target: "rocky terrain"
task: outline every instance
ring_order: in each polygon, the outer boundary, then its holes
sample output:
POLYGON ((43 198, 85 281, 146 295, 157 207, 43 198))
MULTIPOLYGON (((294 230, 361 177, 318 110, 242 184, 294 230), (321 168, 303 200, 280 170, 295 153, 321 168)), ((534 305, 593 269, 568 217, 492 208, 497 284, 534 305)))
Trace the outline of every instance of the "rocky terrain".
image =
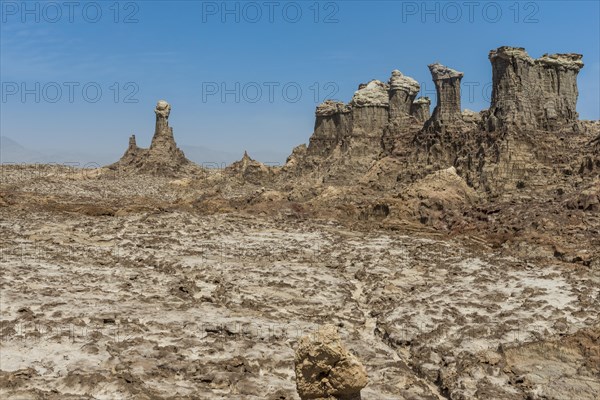
POLYGON ((431 100, 418 96, 418 82, 395 69, 387 82, 376 80, 360 85, 349 103, 327 101, 316 108, 315 128, 308 144, 294 148, 284 167, 267 167, 245 152, 241 160, 222 170, 206 170, 189 161, 177 146, 168 120, 172 106, 160 100, 155 109, 156 127, 150 149, 139 149, 133 136, 121 160, 105 168, 85 169, 46 165, 2 166, 0 197, 1 298, 0 395, 9 399, 596 399, 600 387, 600 122, 577 119, 577 73, 583 66, 581 54, 555 54, 533 59, 521 48, 502 47, 489 53, 494 84, 490 108, 477 113, 460 109, 460 83, 463 73, 438 63, 428 66, 437 90, 437 103, 430 113, 431 100))

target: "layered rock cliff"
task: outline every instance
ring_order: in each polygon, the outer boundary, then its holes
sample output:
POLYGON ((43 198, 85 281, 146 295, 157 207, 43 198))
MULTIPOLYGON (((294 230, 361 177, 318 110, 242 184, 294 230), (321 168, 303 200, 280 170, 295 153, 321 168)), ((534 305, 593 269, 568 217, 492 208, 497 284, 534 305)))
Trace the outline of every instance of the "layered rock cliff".
POLYGON ((284 171, 307 172, 323 182, 351 182, 368 170, 375 160, 385 153, 391 151, 394 142, 402 132, 407 132, 428 119, 430 100, 426 98, 415 99, 420 87, 417 81, 394 69, 387 83, 377 80, 361 84, 348 104, 329 100, 317 106, 315 128, 307 148, 297 148, 288 160, 284 171))
POLYGON ((566 194, 579 190, 580 184, 574 174, 586 179, 597 175, 600 164, 598 153, 599 124, 578 121, 576 109, 577 93, 577 74, 583 65, 579 54, 545 55, 534 61, 522 48, 500 47, 490 53, 493 81, 493 97, 489 109, 480 112, 461 110, 460 85, 464 73, 438 63, 430 64, 429 69, 438 94, 434 112, 429 116, 430 99, 416 97, 420 87, 417 82, 395 70, 387 83, 375 80, 361 85, 349 104, 327 101, 317 108, 317 122, 308 147, 297 147, 284 168, 285 177, 293 170, 312 184, 366 185, 376 190, 399 190, 434 172, 454 167, 458 175, 470 186, 489 198, 524 196, 537 196, 542 192, 566 194))
POLYGON ((489 56, 492 66, 492 79, 493 85, 491 105, 486 120, 486 128, 491 131, 504 128, 509 129, 534 130, 532 129, 555 131, 566 125, 576 122, 578 118, 576 107, 578 94, 577 83, 577 75, 583 66, 582 55, 573 53, 545 55, 537 59, 531 58, 523 48, 504 46, 490 52, 489 56))

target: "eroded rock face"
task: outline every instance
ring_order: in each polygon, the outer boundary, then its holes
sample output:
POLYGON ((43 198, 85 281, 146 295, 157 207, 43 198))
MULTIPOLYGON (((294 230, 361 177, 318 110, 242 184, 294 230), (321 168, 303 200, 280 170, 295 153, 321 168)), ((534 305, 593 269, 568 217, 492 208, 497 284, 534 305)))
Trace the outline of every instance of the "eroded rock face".
POLYGON ((355 93, 350 104, 354 107, 365 107, 369 106, 378 107, 389 107, 389 85, 377 80, 373 80, 366 84, 360 84, 358 89, 355 93))
POLYGON ((365 369, 358 359, 343 346, 336 327, 327 325, 313 335, 304 336, 300 341, 296 350, 295 361, 296 382, 298 393, 302 400, 317 399, 330 399, 357 400, 361 398, 360 391, 368 384, 368 377, 365 369))
POLYGON ((398 70, 394 70, 389 81, 389 113, 390 119, 406 117, 411 114, 412 106, 416 96, 420 89, 420 86, 417 81, 412 78, 405 76, 398 70))
POLYGON ((350 104, 352 105, 352 131, 349 139, 343 143, 342 151, 350 153, 351 156, 360 157, 375 157, 381 152, 381 139, 385 128, 389 121, 390 99, 390 85, 377 80, 373 80, 368 83, 359 85, 359 89, 355 93, 350 104))
POLYGON ((490 110, 479 111, 461 110, 460 85, 463 73, 437 63, 428 66, 439 95, 433 115, 429 115, 430 100, 426 98, 415 99, 419 86, 414 80, 395 70, 387 83, 375 80, 360 85, 350 104, 328 101, 317 108, 317 122, 306 153, 295 155, 284 169, 286 177, 291 170, 298 176, 306 176, 311 183, 348 185, 360 180, 375 188, 390 188, 422 178, 434 171, 455 167, 458 175, 470 186, 491 196, 534 195, 543 188, 561 193, 573 186, 571 175, 576 174, 586 178, 597 176, 600 165, 600 141, 596 140, 598 125, 577 120, 575 108, 577 97, 576 76, 582 65, 580 54, 546 55, 537 60, 531 59, 522 48, 502 47, 491 52, 494 79, 493 98, 490 110), (378 169, 377 162, 391 156, 394 161, 385 164, 387 169, 378 169), (547 135, 547 129, 554 129, 552 135, 547 135), (530 128, 526 133, 521 128, 530 128))
POLYGON ((317 117, 322 116, 331 116, 336 114, 347 113, 351 112, 351 107, 345 103, 331 100, 327 100, 318 106, 317 105, 316 114, 317 117))
POLYGON ((286 164, 284 171, 300 174, 304 171, 311 171, 320 180, 326 181, 332 179, 338 182, 347 181, 364 173, 381 154, 386 151, 386 144, 392 143, 399 134, 415 124, 424 122, 429 116, 429 98, 414 101, 420 87, 417 81, 394 69, 388 83, 376 80, 360 84, 349 104, 328 100, 317 107, 315 128, 305 152, 293 156, 286 164))
POLYGON ((578 95, 577 82, 577 75, 583 66, 582 55, 573 53, 545 55, 538 59, 531 58, 523 48, 504 46, 490 52, 489 56, 492 66, 492 74, 493 84, 491 105, 486 121, 487 129, 491 131, 497 130, 503 127, 525 129, 558 130, 561 126, 577 121, 576 103, 578 95))
POLYGON ((427 121, 430 117, 430 109, 431 101, 429 97, 419 97, 411 103, 411 108, 410 113, 417 121, 423 123, 427 121))
POLYGON ((129 143, 128 150, 131 150, 138 149, 138 147, 136 141, 135 135, 132 135, 129 139, 129 143))
POLYGON ((308 150, 308 154, 324 157, 329 155, 343 139, 349 136, 352 128, 352 107, 341 102, 328 100, 317 107, 314 132, 310 140, 308 150))
POLYGON ((434 83, 436 88, 437 98, 437 104, 427 125, 438 129, 443 126, 447 125, 451 125, 456 122, 461 120, 460 82, 463 76, 463 73, 437 63, 428 66, 434 83))
POLYGON ((144 150, 138 147, 136 141, 135 135, 130 135, 128 147, 126 151, 122 157, 120 162, 124 164, 129 164, 135 161, 144 150))

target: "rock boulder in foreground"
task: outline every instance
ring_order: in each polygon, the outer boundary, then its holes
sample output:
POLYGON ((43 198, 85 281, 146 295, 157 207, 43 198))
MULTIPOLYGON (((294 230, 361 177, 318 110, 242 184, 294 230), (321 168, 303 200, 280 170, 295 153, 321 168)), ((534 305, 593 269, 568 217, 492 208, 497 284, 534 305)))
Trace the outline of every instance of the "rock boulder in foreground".
POLYGON ((302 337, 296 350, 295 360, 296 382, 298 392, 302 400, 316 399, 331 400, 337 399, 344 400, 356 400, 361 399, 360 391, 367 385, 368 381, 366 370, 359 360, 343 346, 336 327, 328 324, 314 334, 302 337))

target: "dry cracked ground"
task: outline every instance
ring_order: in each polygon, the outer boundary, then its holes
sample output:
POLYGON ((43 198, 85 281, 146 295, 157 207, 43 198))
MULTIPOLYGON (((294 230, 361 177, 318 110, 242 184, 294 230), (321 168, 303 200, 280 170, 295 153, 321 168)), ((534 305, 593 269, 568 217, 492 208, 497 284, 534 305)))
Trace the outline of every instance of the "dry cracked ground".
POLYGON ((595 399, 600 390, 600 271, 578 264, 547 263, 536 264, 503 254, 477 241, 455 240, 440 235, 373 228, 353 229, 333 221, 291 218, 282 214, 252 215, 243 212, 209 213, 189 207, 164 207, 155 204, 174 204, 180 194, 167 180, 151 179, 141 184, 125 179, 110 186, 94 180, 69 179, 47 172, 29 175, 5 173, 0 206, 1 287, 0 398, 9 399, 296 399, 293 352, 300 337, 330 323, 339 326, 344 343, 366 365, 370 384, 362 391, 363 399, 595 399), (119 212, 106 214, 100 211, 102 203, 118 205, 119 212), (135 208, 144 201, 153 206, 135 208))

